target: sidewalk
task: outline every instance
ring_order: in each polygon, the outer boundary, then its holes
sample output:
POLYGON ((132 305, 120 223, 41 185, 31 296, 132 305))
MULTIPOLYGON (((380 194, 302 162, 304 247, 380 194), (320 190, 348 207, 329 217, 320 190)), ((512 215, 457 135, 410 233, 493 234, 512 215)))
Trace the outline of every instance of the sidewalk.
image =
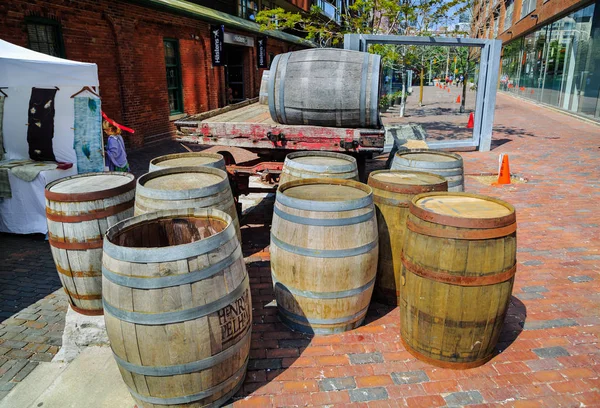
MULTIPOLYGON (((518 268, 510 307, 498 348, 501 353, 483 367, 462 371, 439 369, 418 361, 405 350, 399 339, 398 309, 372 303, 365 326, 339 335, 312 337, 290 331, 278 321, 274 305, 267 246, 272 206, 267 199, 249 214, 242 231, 253 300, 254 320, 250 361, 247 377, 234 405, 259 407, 320 405, 362 407, 429 406, 515 406, 526 407, 549 406, 598 406, 600 402, 600 224, 600 127, 506 95, 498 94, 492 152, 463 152, 466 174, 493 173, 497 171, 499 153, 508 153, 512 173, 527 179, 527 183, 493 187, 467 175, 465 191, 495 196, 516 206, 518 223, 518 268)), ((80 400, 81 406, 95 407, 91 395, 89 401, 80 400)), ((18 385, 12 393, 28 392, 18 385)), ((106 370, 105 375, 114 376, 114 371, 106 370)))

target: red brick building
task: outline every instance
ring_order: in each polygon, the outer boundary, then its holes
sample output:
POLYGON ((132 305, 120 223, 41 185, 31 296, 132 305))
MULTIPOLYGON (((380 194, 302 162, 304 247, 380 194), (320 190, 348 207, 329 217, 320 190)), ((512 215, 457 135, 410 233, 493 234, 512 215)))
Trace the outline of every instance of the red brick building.
POLYGON ((260 8, 283 7, 292 11, 309 10, 308 0, 276 1, 223 0, 211 1, 151 0, 12 0, 0 3, 0 38, 15 44, 73 60, 97 63, 98 67, 103 109, 110 117, 136 130, 135 134, 126 138, 130 146, 137 147, 170 137, 174 134, 173 121, 183 116, 221 107, 229 103, 258 96, 262 72, 257 63, 257 39, 267 35, 267 62, 277 54, 304 48, 312 45, 301 38, 281 32, 260 32, 258 25, 251 21, 260 8), (224 26, 224 66, 212 66, 210 26, 224 26), (212 9, 201 5, 210 4, 212 9))

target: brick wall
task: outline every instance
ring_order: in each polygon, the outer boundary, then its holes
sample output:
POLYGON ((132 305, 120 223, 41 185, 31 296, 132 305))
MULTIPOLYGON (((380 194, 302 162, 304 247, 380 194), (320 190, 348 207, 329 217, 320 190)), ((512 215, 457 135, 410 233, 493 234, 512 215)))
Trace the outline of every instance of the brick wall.
MULTIPOLYGON (((123 1, 99 0, 12 0, 0 3, 0 38, 21 46, 27 46, 28 41, 25 21, 28 16, 49 18, 60 22, 67 59, 96 63, 98 67, 103 109, 110 117, 136 130, 136 134, 125 137, 132 147, 139 147, 149 142, 171 137, 174 133, 174 127, 169 117, 163 38, 178 39, 179 45, 185 113, 192 114, 217 108, 225 104, 224 67, 212 67, 210 49, 209 23, 182 16, 143 7, 123 1)), ((256 48, 247 48, 245 60, 246 97, 258 96, 262 71, 256 68, 256 48)), ((268 42, 268 52, 280 53, 299 48, 269 37, 268 42)), ((231 30, 226 31, 257 37, 250 33, 231 30)))

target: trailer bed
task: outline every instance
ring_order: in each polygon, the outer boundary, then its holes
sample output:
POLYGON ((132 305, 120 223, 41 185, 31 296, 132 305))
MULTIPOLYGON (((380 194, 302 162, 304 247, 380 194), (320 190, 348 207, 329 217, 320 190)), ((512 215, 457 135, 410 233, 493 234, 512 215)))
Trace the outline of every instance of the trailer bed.
POLYGON ((247 101, 239 104, 184 118, 175 122, 177 129, 177 140, 186 143, 240 147, 265 155, 271 154, 277 151, 312 150, 319 150, 358 154, 370 154, 382 152, 384 145, 384 128, 378 129, 341 128, 301 125, 284 125, 274 122, 271 118, 268 106, 247 101))

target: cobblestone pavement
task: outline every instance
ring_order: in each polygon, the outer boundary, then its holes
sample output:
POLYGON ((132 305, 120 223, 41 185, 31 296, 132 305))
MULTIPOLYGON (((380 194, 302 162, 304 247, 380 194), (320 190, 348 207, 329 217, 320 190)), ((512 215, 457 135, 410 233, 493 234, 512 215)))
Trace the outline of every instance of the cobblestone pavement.
MULTIPOLYGON (((405 350, 399 339, 398 310, 375 303, 371 305, 365 326, 343 334, 313 337, 290 331, 278 321, 274 305, 268 247, 272 200, 265 200, 244 218, 242 232, 253 297, 254 326, 248 375, 236 399, 235 406, 297 406, 318 405, 360 407, 439 406, 600 406, 600 350, 598 344, 600 333, 600 214, 597 209, 600 196, 600 170, 599 127, 506 95, 499 95, 492 153, 464 152, 467 191, 500 197, 515 205, 519 224, 518 269, 511 303, 498 348, 499 354, 482 368, 460 371, 435 368, 417 360, 405 350), (471 175, 497 172, 498 153, 509 153, 512 173, 527 179, 527 183, 493 188, 471 175)), ((60 286, 46 241, 29 237, 0 235, 0 301, 2 321, 0 325, 0 397, 34 368, 36 355, 50 357, 58 348, 66 301, 60 292, 53 292, 60 286), (40 343, 27 340, 30 336, 54 338, 40 343), (28 351, 39 343, 42 351, 28 351), (26 333, 30 329, 47 331, 26 333)), ((130 153, 133 170, 138 175, 144 172, 149 158, 182 148, 171 142, 160 146, 158 155, 153 149, 130 153)), ((371 163, 372 168, 382 167, 383 159, 371 163)))
POLYGON ((13 387, 35 368, 40 361, 50 361, 58 351, 61 344, 68 301, 62 289, 47 242, 42 235, 26 235, 0 234, 0 399, 4 397, 13 387))
POLYGON ((506 95, 499 95, 492 153, 470 152, 463 154, 467 175, 497 172, 499 153, 508 153, 512 172, 527 179, 528 183, 493 187, 472 176, 466 178, 466 190, 504 199, 516 206, 518 222, 518 270, 508 313, 498 347, 499 355, 482 367, 460 371, 436 368, 417 360, 406 351, 399 338, 398 310, 372 303, 365 326, 343 334, 313 337, 290 331, 277 320, 267 253, 263 250, 263 262, 249 263, 254 311, 254 322, 248 374, 235 406, 246 407, 326 405, 332 407, 420 407, 472 405, 482 407, 600 406, 600 351, 598 341, 600 334, 600 185, 600 127, 506 95))

